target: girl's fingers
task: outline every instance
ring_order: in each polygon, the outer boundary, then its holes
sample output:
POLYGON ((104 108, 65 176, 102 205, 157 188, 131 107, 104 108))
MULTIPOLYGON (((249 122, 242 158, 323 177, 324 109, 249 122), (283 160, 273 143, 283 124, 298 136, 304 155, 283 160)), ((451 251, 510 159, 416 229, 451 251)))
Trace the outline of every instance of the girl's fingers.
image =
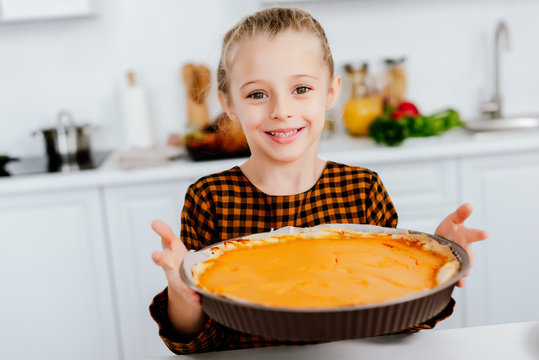
POLYGON ((178 239, 169 225, 159 220, 154 220, 151 225, 152 229, 162 238, 163 242, 163 249, 167 248, 171 251, 173 245, 178 239))
POLYGON ((152 258, 155 264, 162 267, 165 273, 169 286, 173 287, 179 293, 188 301, 192 301, 194 304, 198 301, 196 297, 197 293, 187 286, 181 279, 177 265, 172 257, 172 253, 168 252, 168 254, 159 252, 160 251, 154 251, 152 254, 152 258))
POLYGON ((463 228, 462 231, 462 235, 464 239, 465 239, 467 244, 478 241, 487 239, 489 235, 487 231, 478 229, 467 228, 463 228))
POLYGON ((170 271, 168 270, 174 269, 174 265, 170 259, 170 257, 165 254, 158 251, 154 251, 152 254, 152 259, 156 265, 161 266, 165 272, 170 271))
POLYGON ((449 239, 454 241, 458 229, 471 214, 473 210, 473 206, 469 203, 465 203, 460 206, 453 212, 446 216, 436 229, 435 234, 449 239))
POLYGON ((163 253, 158 251, 154 251, 152 254, 152 259, 156 265, 166 268, 172 267, 171 263, 170 265, 169 262, 169 257, 165 256, 167 255, 163 253))
POLYGON ((193 290, 186 285, 181 279, 179 272, 179 266, 188 250, 185 246, 178 238, 167 224, 159 220, 154 220, 151 225, 152 229, 161 237, 163 250, 162 252, 156 251, 152 252, 152 259, 155 264, 162 267, 165 273, 170 288, 175 290, 177 292, 187 301, 196 305, 200 305, 200 296, 193 290))
POLYGON ((155 250, 152 254, 152 259, 156 265, 161 266, 162 262, 161 264, 162 258, 162 254, 160 252, 156 251, 155 250))
POLYGON ((478 241, 482 240, 487 239, 489 235, 487 231, 475 229, 471 229, 463 227, 460 231, 455 242, 462 246, 468 254, 470 259, 470 267, 473 266, 473 260, 472 243, 478 241))
POLYGON ((183 243, 175 234, 169 225, 159 220, 154 220, 151 225, 153 230, 161 237, 162 241, 162 246, 164 251, 170 251, 175 252, 179 250, 181 255, 176 254, 174 257, 180 260, 184 257, 181 256, 182 253, 187 253, 187 249, 183 243))
POLYGON ((458 225, 464 223, 465 220, 472 214, 473 210, 473 206, 469 203, 465 203, 460 206, 454 212, 449 215, 450 216, 453 223, 458 225))
MULTIPOLYGON (((469 256, 470 268, 472 267, 474 262, 473 255, 471 248, 472 243, 481 240, 487 239, 489 235, 488 232, 484 230, 468 228, 463 225, 465 220, 469 218, 473 211, 473 207, 470 203, 465 203, 460 206, 452 213, 447 216, 438 227, 435 233, 455 242, 462 246, 465 249, 469 256)), ((469 275, 469 271, 455 284, 459 287, 464 287, 466 282, 464 278, 469 275)))

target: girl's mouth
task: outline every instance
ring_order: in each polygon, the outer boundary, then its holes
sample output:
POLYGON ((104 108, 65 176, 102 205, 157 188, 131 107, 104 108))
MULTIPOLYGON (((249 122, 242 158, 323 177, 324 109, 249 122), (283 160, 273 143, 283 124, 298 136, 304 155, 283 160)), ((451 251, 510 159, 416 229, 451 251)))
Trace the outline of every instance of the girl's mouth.
POLYGON ((275 131, 269 131, 265 132, 272 140, 278 143, 283 144, 287 144, 292 142, 296 140, 299 136, 302 131, 305 127, 299 127, 301 128, 291 129, 286 129, 275 131))

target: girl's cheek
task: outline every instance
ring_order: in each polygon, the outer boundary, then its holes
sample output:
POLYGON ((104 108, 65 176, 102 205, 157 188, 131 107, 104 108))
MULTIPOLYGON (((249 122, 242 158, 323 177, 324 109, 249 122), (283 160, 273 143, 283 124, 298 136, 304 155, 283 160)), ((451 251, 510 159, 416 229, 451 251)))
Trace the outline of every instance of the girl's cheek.
POLYGON ((316 96, 318 97, 313 97, 306 105, 304 108, 307 113, 313 118, 322 117, 322 119, 325 115, 325 98, 324 98, 320 96, 316 96))
POLYGON ((244 128, 251 129, 257 128, 265 119, 269 117, 268 111, 267 107, 258 105, 256 106, 248 106, 242 108, 238 115, 244 128))

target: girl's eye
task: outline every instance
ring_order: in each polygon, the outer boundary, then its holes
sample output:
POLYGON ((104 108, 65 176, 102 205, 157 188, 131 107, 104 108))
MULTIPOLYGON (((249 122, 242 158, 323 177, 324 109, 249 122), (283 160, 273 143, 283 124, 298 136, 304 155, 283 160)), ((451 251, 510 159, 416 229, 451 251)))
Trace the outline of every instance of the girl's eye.
POLYGON ((294 90, 293 94, 299 95, 304 94, 311 90, 309 87, 305 86, 300 86, 294 90))
POLYGON ((253 92, 246 97, 256 99, 262 99, 266 97, 266 95, 264 93, 260 92, 253 92))

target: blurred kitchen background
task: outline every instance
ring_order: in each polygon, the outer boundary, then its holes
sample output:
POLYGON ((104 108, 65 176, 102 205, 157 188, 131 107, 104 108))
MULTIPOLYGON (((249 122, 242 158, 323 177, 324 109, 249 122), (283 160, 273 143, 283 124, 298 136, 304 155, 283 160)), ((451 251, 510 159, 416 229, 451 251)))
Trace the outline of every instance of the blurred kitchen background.
MULTIPOLYGON (((126 72, 132 70, 148 90, 157 143, 164 144, 169 134, 182 132, 186 121, 186 91, 180 76, 180 67, 187 62, 205 63, 211 69, 213 85, 222 37, 227 29, 243 16, 272 3, 253 0, 208 0, 193 2, 174 0, 148 1, 92 0, 92 16, 43 21, 0 22, 0 116, 2 127, 0 134, 0 152, 18 156, 43 153, 43 144, 30 135, 34 130, 54 125, 59 109, 68 108, 78 119, 91 122, 101 128, 91 138, 96 149, 115 149, 121 144, 122 136, 120 93, 126 82, 126 72)), ((422 0, 309 1, 292 3, 310 11, 325 27, 337 66, 337 71, 342 74, 342 64, 351 61, 370 61, 371 73, 380 70, 383 58, 407 56, 406 69, 408 77, 408 98, 418 103, 423 111, 430 112, 448 106, 456 107, 466 120, 479 117, 479 104, 493 96, 493 75, 494 29, 499 20, 504 19, 510 31, 511 49, 501 55, 501 79, 505 112, 509 114, 539 113, 539 73, 535 70, 539 60, 539 49, 537 45, 539 2, 532 0, 478 0, 468 1, 422 0)), ((213 92, 208 99, 212 115, 220 112, 216 97, 213 92)))
POLYGON ((193 114, 202 114, 212 121, 222 113, 216 98, 215 75, 223 34, 245 15, 274 4, 302 7, 312 13, 326 30, 338 73, 347 81, 335 112, 328 114, 336 128, 325 133, 320 149, 322 158, 369 168, 379 173, 399 213, 399 227, 433 233, 439 221, 466 200, 473 203, 476 210, 466 224, 490 231, 490 240, 474 245, 475 264, 466 287, 452 292, 457 304, 454 314, 434 330, 539 320, 539 239, 536 230, 539 174, 539 0, 335 0, 285 1, 245 0, 0 0, 0 164, 9 161, 0 179, 0 304, 0 358, 13 359, 43 358, 48 359, 143 359, 170 354, 158 336, 158 330, 147 310, 153 296, 167 285, 163 274, 151 261, 151 252, 160 248, 160 241, 150 229, 151 220, 162 219, 179 232, 179 216, 187 187, 201 176, 240 164, 246 155, 242 149, 229 150, 235 159, 210 159, 223 150, 207 153, 185 152, 186 140, 198 149, 209 145, 219 129, 190 127, 193 114), (424 115, 447 109, 458 112, 462 125, 435 136, 409 138, 392 147, 363 136, 349 136, 341 116, 350 95, 350 75, 343 69, 350 63, 357 70, 367 62, 369 75, 380 75, 388 69, 383 59, 405 57, 406 91, 404 98, 416 105, 424 115), (210 82, 207 97, 194 100, 189 85, 194 77, 210 82), (500 99, 495 99, 495 61, 498 57, 500 99), (480 120, 491 116, 502 103, 502 120, 480 120), (73 131, 77 133, 76 153, 68 153, 73 131), (129 136, 135 136, 140 147, 127 146, 129 136), (499 51, 495 57, 495 36, 497 28, 499 51), (87 128, 68 129, 70 122, 87 128), (28 172, 18 177, 17 170, 28 172))

